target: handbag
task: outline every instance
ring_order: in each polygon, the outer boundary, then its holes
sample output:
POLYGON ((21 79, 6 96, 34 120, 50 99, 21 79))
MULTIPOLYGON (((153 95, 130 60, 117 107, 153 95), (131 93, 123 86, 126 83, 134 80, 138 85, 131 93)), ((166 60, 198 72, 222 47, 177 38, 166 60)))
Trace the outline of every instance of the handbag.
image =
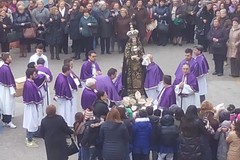
POLYGON ((71 136, 71 144, 67 146, 67 152, 68 156, 70 156, 79 152, 79 150, 73 138, 71 136))
POLYGON ((13 31, 9 33, 7 33, 7 40, 10 44, 10 42, 14 42, 18 41, 20 37, 18 32, 14 31, 13 31))
POLYGON ((157 20, 155 20, 153 21, 146 26, 147 30, 149 31, 153 31, 157 26, 157 20))
POLYGON ((36 33, 34 28, 32 27, 28 28, 27 28, 23 30, 23 34, 24 38, 29 39, 37 38, 36 37, 36 33))
POLYGON ((158 31, 161 31, 167 33, 169 29, 169 26, 166 21, 160 20, 162 21, 158 22, 158 26, 157 27, 158 31))

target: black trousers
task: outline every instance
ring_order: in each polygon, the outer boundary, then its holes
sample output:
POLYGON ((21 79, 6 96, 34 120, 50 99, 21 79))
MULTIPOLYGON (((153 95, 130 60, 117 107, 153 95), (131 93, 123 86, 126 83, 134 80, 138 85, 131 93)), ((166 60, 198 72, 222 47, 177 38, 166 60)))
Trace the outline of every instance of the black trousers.
POLYGON ((1 45, 1 52, 9 52, 9 43, 7 42, 2 42, 1 45))
POLYGON ((49 47, 50 49, 51 59, 54 59, 54 55, 56 55, 56 58, 59 58, 60 49, 60 45, 50 45, 49 47))
POLYGON ((128 39, 120 39, 118 40, 120 45, 121 51, 122 54, 125 50, 126 44, 128 41, 128 39))
POLYGON ((231 70, 231 74, 232 76, 239 77, 240 75, 240 59, 234 58, 230 58, 231 70))
POLYGON ((60 47, 60 50, 64 50, 62 51, 66 54, 68 54, 68 34, 63 34, 63 41, 60 47))
POLYGON ((81 39, 76 39, 78 40, 72 40, 72 44, 73 50, 75 54, 75 56, 80 56, 80 54, 82 50, 82 48, 81 39))
POLYGON ((186 36, 185 34, 186 38, 186 41, 189 42, 194 42, 194 33, 195 25, 193 25, 187 24, 186 29, 186 36))
POLYGON ((106 48, 106 50, 107 54, 110 50, 110 37, 108 38, 104 38, 102 37, 100 38, 101 52, 104 52, 106 48))
POLYGON ((12 115, 4 115, 3 113, 2 117, 2 121, 5 123, 7 123, 11 122, 12 118, 12 115))
POLYGON ((134 154, 133 152, 133 160, 149 160, 149 155, 147 154, 134 154))
POLYGON ((163 46, 167 45, 168 41, 168 34, 169 33, 165 32, 158 31, 158 45, 165 45, 163 46))
POLYGON ((93 40, 94 40, 93 36, 89 37, 87 37, 83 36, 82 44, 84 49, 85 49, 86 53, 85 54, 86 59, 88 59, 88 52, 91 50, 93 50, 93 40))
POLYGON ((225 57, 225 55, 219 54, 213 54, 213 56, 215 67, 215 72, 218 73, 222 73, 223 75, 223 68, 225 57))

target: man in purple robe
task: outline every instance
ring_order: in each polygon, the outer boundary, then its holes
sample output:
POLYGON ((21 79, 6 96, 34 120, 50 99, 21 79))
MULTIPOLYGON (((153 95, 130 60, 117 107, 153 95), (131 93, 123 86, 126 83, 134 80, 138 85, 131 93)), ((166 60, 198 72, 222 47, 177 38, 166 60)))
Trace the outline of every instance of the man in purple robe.
POLYGON ((175 87, 171 85, 171 76, 169 75, 164 75, 163 78, 163 87, 157 99, 158 104, 158 108, 164 109, 168 109, 172 104, 176 104, 176 96, 174 88, 175 87))
MULTIPOLYGON (((45 117, 46 115, 46 107, 51 103, 49 87, 48 83, 50 83, 52 81, 53 77, 51 72, 50 69, 44 66, 45 62, 46 61, 42 58, 39 58, 37 61, 37 65, 36 67, 38 71, 37 73, 38 75, 37 77, 41 79, 42 76, 42 79, 44 74, 45 78, 44 82, 40 85, 42 87, 39 87, 40 90, 42 94, 43 98, 43 112, 45 117)), ((35 82, 39 81, 36 78, 35 82)))
POLYGON ((2 118, 3 126, 6 126, 12 128, 16 128, 16 124, 15 126, 12 122, 12 117, 15 105, 15 96, 16 90, 15 92, 16 87, 15 80, 11 70, 9 66, 11 64, 12 60, 12 58, 10 54, 6 53, 7 54, 2 54, 2 59, 3 63, 1 64, 0 65, 0 94, 1 92, 0 100, 0 104, 2 107, 0 105, 0 110, 2 109, 2 118))
MULTIPOLYGON (((73 69, 73 59, 71 59, 69 58, 64 60, 64 65, 68 65, 69 66, 71 70, 69 75, 67 77, 68 83, 69 83, 73 99, 72 97, 72 111, 74 115, 77 113, 77 105, 78 107, 77 101, 78 97, 79 99, 78 92, 79 94, 78 89, 81 85, 80 79, 78 77, 74 72, 73 69)), ((73 121, 74 121, 73 117, 72 120, 73 121)))
POLYGON ((93 104, 97 97, 96 96, 96 91, 97 93, 96 86, 96 79, 90 78, 86 80, 86 86, 83 91, 82 93, 81 100, 81 105, 83 110, 84 110, 88 109, 92 111, 93 109, 93 104))
POLYGON ((55 92, 55 96, 54 98, 56 101, 58 105, 57 109, 57 113, 62 116, 68 125, 69 127, 73 127, 75 113, 73 112, 76 111, 72 109, 72 100, 73 98, 69 83, 67 78, 71 71, 70 66, 68 65, 64 65, 62 68, 62 73, 59 74, 56 79, 54 87, 55 92))
POLYGON ((23 102, 25 106, 24 110, 23 121, 23 128, 27 129, 26 142, 27 147, 38 147, 38 144, 34 141, 33 140, 33 135, 38 129, 40 123, 42 123, 39 120, 39 108, 41 108, 42 103, 43 99, 40 91, 38 87, 34 82, 34 78, 35 78, 37 74, 37 70, 34 68, 28 68, 26 71, 26 75, 27 79, 24 84, 23 91, 23 102))
POLYGON ((148 97, 153 99, 153 102, 157 97, 159 94, 159 90, 160 92, 162 87, 163 73, 161 69, 153 60, 153 56, 150 54, 145 55, 147 56, 143 56, 143 60, 142 64, 146 66, 146 74, 145 78, 144 85, 145 90, 148 97))
POLYGON ((203 50, 203 46, 199 45, 194 47, 195 60, 196 60, 199 66, 199 76, 197 77, 199 88, 200 101, 201 103, 205 100, 205 96, 207 93, 207 79, 206 77, 208 73, 209 67, 208 63, 203 53, 202 54, 203 50))
POLYGON ((80 76, 81 81, 86 81, 86 79, 94 77, 92 78, 94 78, 98 75, 102 75, 101 70, 99 66, 96 61, 96 59, 97 55, 95 51, 89 51, 88 56, 88 60, 84 62, 81 69, 80 76))
POLYGON ((189 48, 188 47, 185 51, 185 59, 181 61, 175 73, 175 77, 181 77, 182 75, 182 66, 185 64, 189 64, 190 68, 190 72, 194 74, 197 78, 199 75, 199 68, 198 64, 192 56, 193 52, 193 50, 189 48))
POLYGON ((189 105, 194 105, 198 107, 200 107, 200 101, 198 93, 199 90, 198 85, 197 79, 194 74, 190 72, 190 65, 188 64, 184 64, 182 67, 182 74, 176 78, 174 82, 175 88, 175 92, 177 97, 176 101, 177 105, 181 107, 185 113, 189 105))
POLYGON ((120 72, 117 77, 114 83, 116 89, 119 95, 121 95, 122 87, 122 72, 120 72))
POLYGON ((113 80, 114 79, 116 78, 117 74, 117 70, 114 68, 110 68, 108 71, 106 76, 101 75, 96 77, 96 87, 97 91, 105 91, 108 97, 112 102, 116 102, 121 101, 122 98, 119 95, 114 85, 113 80))

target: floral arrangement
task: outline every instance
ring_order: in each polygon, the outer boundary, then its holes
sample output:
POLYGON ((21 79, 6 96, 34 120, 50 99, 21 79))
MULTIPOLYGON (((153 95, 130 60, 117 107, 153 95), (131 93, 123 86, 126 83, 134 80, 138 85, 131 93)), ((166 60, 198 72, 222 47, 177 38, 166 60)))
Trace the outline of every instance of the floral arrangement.
POLYGON ((123 107, 128 108, 126 109, 130 108, 132 112, 135 112, 141 109, 146 109, 146 107, 151 106, 152 106, 152 104, 153 100, 150 98, 143 98, 140 92, 138 91, 136 91, 134 95, 135 96, 131 96, 123 97, 123 99, 121 103, 123 107))

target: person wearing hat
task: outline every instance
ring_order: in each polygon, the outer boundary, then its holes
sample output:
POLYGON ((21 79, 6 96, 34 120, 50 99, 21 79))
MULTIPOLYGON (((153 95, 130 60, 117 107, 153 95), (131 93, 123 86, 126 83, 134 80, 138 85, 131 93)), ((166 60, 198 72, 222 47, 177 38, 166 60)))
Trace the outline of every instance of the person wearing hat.
POLYGON ((227 42, 228 50, 227 55, 229 59, 230 57, 231 72, 230 76, 235 77, 239 77, 240 75, 240 30, 239 19, 236 17, 232 19, 232 28, 230 29, 229 38, 227 42))
POLYGON ((207 60, 204 55, 203 52, 203 46, 199 45, 198 45, 194 47, 193 51, 195 55, 195 60, 198 64, 199 68, 198 67, 199 75, 197 78, 199 87, 200 102, 203 102, 205 100, 205 96, 207 92, 207 86, 206 75, 208 74, 209 66, 207 60))
POLYGON ((214 139, 218 140, 217 158, 219 160, 226 160, 227 158, 228 145, 226 139, 227 136, 230 130, 231 125, 231 121, 226 121, 226 120, 222 122, 219 126, 219 127, 216 132, 214 136, 214 139))
POLYGON ((96 92, 97 92, 96 89, 96 79, 92 78, 90 78, 86 80, 86 87, 84 89, 82 93, 81 100, 81 105, 83 110, 89 109, 92 110, 93 108, 93 104, 96 99, 97 99, 96 92))

